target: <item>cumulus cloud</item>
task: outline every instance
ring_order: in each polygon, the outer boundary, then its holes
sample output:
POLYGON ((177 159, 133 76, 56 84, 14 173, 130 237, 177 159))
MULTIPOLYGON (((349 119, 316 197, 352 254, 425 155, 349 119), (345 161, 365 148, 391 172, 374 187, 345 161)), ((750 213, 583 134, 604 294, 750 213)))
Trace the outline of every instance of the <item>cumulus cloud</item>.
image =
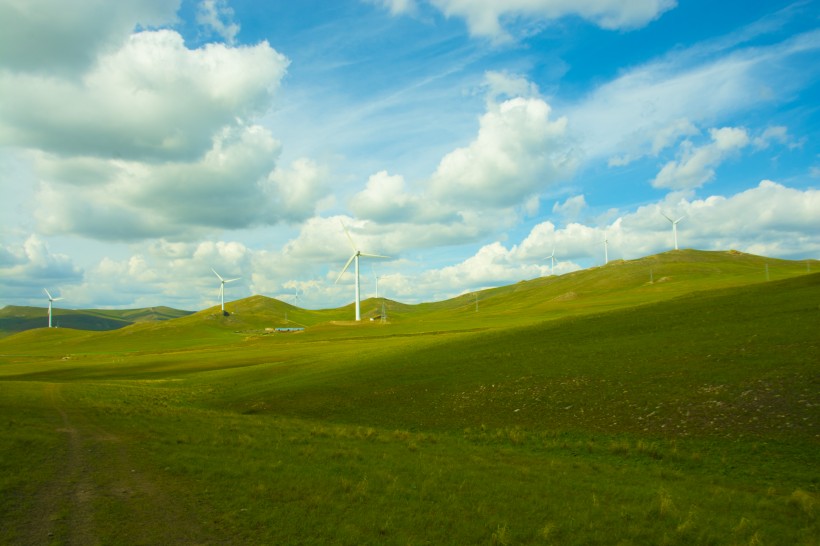
POLYGON ((190 237, 210 228, 234 229, 301 220, 311 215, 325 184, 323 171, 311 162, 303 159, 284 169, 276 165, 281 146, 267 130, 259 126, 245 126, 240 128, 225 128, 213 138, 212 147, 200 160, 193 162, 167 162, 158 164, 85 158, 63 159, 59 156, 41 155, 35 161, 41 181, 35 215, 43 232, 53 234, 74 233, 98 239, 127 240, 156 237, 190 237))
POLYGON ((678 226, 678 235, 681 248, 695 248, 707 250, 724 250, 733 249, 765 255, 786 257, 803 253, 820 253, 820 214, 820 192, 812 189, 798 190, 765 179, 755 187, 728 197, 712 196, 702 199, 676 199, 642 206, 635 210, 619 214, 615 221, 593 227, 575 222, 559 229, 550 221, 539 224, 511 251, 520 260, 540 259, 556 247, 556 258, 577 260, 585 258, 603 259, 602 241, 605 232, 609 241, 610 259, 617 257, 631 259, 673 248, 673 235, 669 222, 661 214, 686 217, 678 226))
POLYGON ((370 176, 364 189, 353 197, 350 202, 351 210, 357 217, 385 224, 410 223, 432 223, 441 222, 446 223, 459 221, 461 217, 454 211, 452 207, 433 200, 423 195, 412 194, 407 190, 404 178, 400 175, 390 175, 385 170, 370 176))
POLYGON ((202 241, 198 243, 176 243, 159 239, 148 243, 138 243, 131 246, 131 256, 121 259, 105 257, 85 271, 83 282, 68 287, 65 291, 66 301, 71 301, 72 306, 83 307, 91 302, 103 300, 110 307, 145 307, 164 305, 184 309, 195 310, 219 304, 218 290, 220 283, 211 270, 212 267, 225 278, 242 277, 239 281, 226 285, 225 297, 227 301, 249 296, 253 293, 250 281, 254 259, 253 252, 243 244, 235 241, 202 241))
POLYGON ((473 2, 462 0, 429 0, 431 4, 437 8, 448 17, 459 17, 465 20, 472 35, 503 39, 509 35, 504 25, 514 20, 547 21, 569 16, 578 16, 606 29, 629 29, 642 27, 676 5, 675 0, 490 0, 479 2, 473 2))
POLYGON ((138 27, 146 28, 174 22, 179 5, 179 0, 122 0, 115 2, 101 2, 94 0, 28 0, 0 2, 0 66, 14 71, 37 72, 47 71, 69 77, 82 72, 95 62, 99 53, 116 49, 127 36, 138 27))
POLYGON ((75 265, 67 255, 58 253, 53 253, 47 243, 37 235, 31 234, 21 245, 0 245, 0 267, 11 276, 22 277, 29 279, 46 280, 72 278, 76 278, 81 274, 81 270, 75 265))
POLYGON ((61 154, 155 161, 196 158, 207 150, 213 134, 224 126, 235 124, 236 118, 250 116, 269 108, 273 94, 285 72, 288 61, 264 42, 250 47, 230 48, 220 44, 210 44, 198 50, 187 49, 180 34, 169 30, 133 33, 120 48, 102 55, 81 80, 63 79, 8 71, 0 72, 0 93, 5 98, 0 105, 0 143, 61 154))
POLYGON ((389 227, 388 243, 391 248, 422 247, 438 244, 457 244, 477 240, 491 231, 506 228, 523 214, 533 215, 537 212, 541 196, 546 189, 570 177, 579 162, 567 137, 567 119, 552 120, 550 106, 537 96, 509 98, 498 103, 497 96, 518 93, 537 94, 537 88, 523 79, 500 73, 487 73, 486 78, 488 92, 487 111, 480 119, 478 132, 472 142, 445 155, 430 178, 411 187, 402 176, 380 171, 369 178, 364 189, 353 196, 349 204, 353 213, 360 219, 389 227))
POLYGON ((578 163, 567 137, 567 119, 563 117, 554 121, 550 120, 551 107, 542 99, 517 97, 492 105, 489 111, 481 117, 478 136, 468 146, 454 150, 443 158, 431 179, 431 190, 434 197, 441 200, 501 207, 517 205, 550 185, 571 175, 578 163))
POLYGON ((576 220, 583 210, 587 209, 587 204, 583 195, 579 195, 566 199, 564 203, 560 203, 556 202, 552 208, 552 212, 563 218, 571 221, 576 220))
MULTIPOLYGON (((40 271, 29 291, 36 300, 43 285, 56 286, 77 306, 103 295, 111 305, 140 306, 164 304, 194 310, 216 304, 218 283, 209 268, 213 267, 224 276, 243 278, 231 286, 229 300, 256 293, 284 299, 292 298, 295 289, 300 291, 300 305, 321 309, 351 302, 353 295, 350 276, 333 283, 352 250, 339 222, 343 220, 360 250, 395 257, 378 262, 380 295, 407 302, 430 301, 452 297, 465 292, 550 274, 549 256, 555 249, 556 275, 604 262, 604 238, 608 239, 608 259, 631 259, 673 249, 672 230, 661 212, 686 218, 677 226, 680 247, 713 250, 734 249, 764 255, 785 257, 820 254, 820 191, 802 190, 765 180, 748 190, 732 195, 690 199, 669 196, 662 201, 620 212, 610 221, 588 224, 575 221, 560 227, 548 220, 535 225, 521 240, 504 243, 497 240, 483 245, 475 254, 454 264, 437 267, 417 241, 423 234, 422 226, 400 225, 390 227, 346 217, 310 218, 295 237, 278 249, 254 249, 235 241, 178 242, 160 239, 132 245, 131 257, 119 260, 105 258, 84 272, 73 266, 69 258, 50 252, 36 235, 24 244, 0 247, 0 270, 5 294, 16 290, 9 279, 21 279, 24 271, 40 271)), ((361 270, 363 295, 375 294, 375 278, 367 261, 361 270)))
POLYGON ((83 276, 83 270, 75 264, 68 255, 52 251, 48 243, 34 233, 19 244, 0 244, 0 289, 8 302, 27 303, 29 298, 41 298, 42 288, 47 288, 56 296, 62 293, 68 285, 79 283, 83 276))
POLYGON ((688 140, 683 142, 680 148, 680 158, 676 161, 671 161, 664 165, 652 182, 653 187, 680 190, 697 188, 714 178, 717 165, 730 155, 749 145, 750 139, 746 129, 725 127, 718 129, 713 129, 709 131, 712 141, 708 144, 697 148, 688 140))

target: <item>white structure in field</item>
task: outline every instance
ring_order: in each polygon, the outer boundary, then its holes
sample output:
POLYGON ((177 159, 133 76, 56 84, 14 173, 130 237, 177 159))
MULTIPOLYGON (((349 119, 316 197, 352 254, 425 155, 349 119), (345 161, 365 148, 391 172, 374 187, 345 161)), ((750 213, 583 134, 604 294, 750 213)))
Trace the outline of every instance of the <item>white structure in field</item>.
POLYGON ((47 289, 42 289, 47 296, 49 302, 48 311, 48 327, 52 329, 52 305, 54 301, 59 301, 63 299, 62 297, 55 298, 49 293, 47 289))
POLYGON ((218 274, 213 268, 211 268, 213 272, 218 278, 220 281, 219 293, 220 297, 222 314, 224 314, 225 310, 224 303, 224 287, 226 283, 233 282, 242 278, 225 279, 218 274))
POLYGON ((337 278, 335 282, 338 283, 339 280, 349 267, 351 263, 354 263, 355 287, 355 321, 361 321, 360 306, 360 286, 359 263, 359 257, 378 258, 388 259, 388 256, 363 253, 357 248, 350 235, 346 227, 342 224, 345 233, 350 243, 354 253, 348 260, 337 278))
POLYGON ((674 220, 665 214, 661 213, 672 225, 674 238, 674 250, 678 250, 677 228, 677 224, 683 219, 685 218, 685 215, 680 217, 676 220, 674 220))
POLYGON ((551 260, 551 275, 554 275, 555 254, 555 248, 553 248, 551 255, 547 258, 551 260))

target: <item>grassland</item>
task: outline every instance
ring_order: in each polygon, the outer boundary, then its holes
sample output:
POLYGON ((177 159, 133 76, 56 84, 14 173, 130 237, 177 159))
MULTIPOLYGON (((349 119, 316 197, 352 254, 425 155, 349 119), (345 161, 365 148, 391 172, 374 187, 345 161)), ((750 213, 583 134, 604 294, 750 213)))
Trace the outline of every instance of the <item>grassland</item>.
POLYGON ((783 544, 818 544, 820 471, 820 274, 807 274, 807 265, 738 254, 682 251, 481 292, 477 312, 473 295, 417 306, 373 299, 364 304, 365 318, 388 306, 388 322, 347 323, 352 308, 307 312, 260 296, 232 303, 230 318, 212 309, 166 322, 138 324, 110 332, 39 329, 0 339, 0 541, 5 544, 783 544), (298 324, 307 326, 303 333, 273 334, 268 328, 298 324))

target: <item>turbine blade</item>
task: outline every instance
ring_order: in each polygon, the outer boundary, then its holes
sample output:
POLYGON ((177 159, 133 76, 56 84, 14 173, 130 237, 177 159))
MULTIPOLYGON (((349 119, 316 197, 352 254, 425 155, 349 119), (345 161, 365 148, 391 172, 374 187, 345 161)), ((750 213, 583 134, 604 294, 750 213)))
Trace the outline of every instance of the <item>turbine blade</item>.
POLYGON ((65 299, 62 297, 58 297, 56 298, 52 298, 51 302, 52 301, 59 301, 65 299))
POLYGON ((358 250, 355 245, 346 227, 343 222, 342 223, 340 219, 340 222, 354 252, 354 253, 359 251, 358 250))
POLYGON ((669 221, 674 223, 674 221, 668 216, 661 212, 660 214, 669 221))
POLYGON ((342 276, 346 271, 355 258, 357 254, 353 254, 346 263, 336 280, 334 284, 338 283, 338 282, 342 276))
POLYGON ((241 277, 239 278, 227 279, 222 282, 226 283, 233 282, 241 279, 241 277))
POLYGON ((49 300, 53 300, 52 296, 48 291, 48 290, 44 288, 43 290, 44 292, 47 296, 49 300))
POLYGON ((360 253, 360 256, 372 258, 377 258, 390 259, 390 257, 389 256, 370 254, 360 253))
POLYGON ((216 276, 221 280, 219 281, 224 281, 224 280, 212 267, 211 269, 216 276))
POLYGON ((682 216, 673 222, 676 224, 686 217, 686 215, 685 215, 683 216, 682 216))

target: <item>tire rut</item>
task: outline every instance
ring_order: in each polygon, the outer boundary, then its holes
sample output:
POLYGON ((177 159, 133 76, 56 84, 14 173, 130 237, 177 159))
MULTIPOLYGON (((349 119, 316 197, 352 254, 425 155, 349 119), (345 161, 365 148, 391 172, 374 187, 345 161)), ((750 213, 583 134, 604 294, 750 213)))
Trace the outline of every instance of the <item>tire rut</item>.
POLYGON ((58 424, 57 432, 65 436, 65 453, 54 453, 64 457, 54 478, 39 489, 23 540, 28 544, 102 545, 114 543, 129 544, 200 544, 208 542, 192 515, 168 498, 155 476, 135 462, 136 455, 127 441, 91 421, 80 411, 67 407, 61 395, 62 385, 57 383, 44 384, 45 401, 55 410, 58 424))

